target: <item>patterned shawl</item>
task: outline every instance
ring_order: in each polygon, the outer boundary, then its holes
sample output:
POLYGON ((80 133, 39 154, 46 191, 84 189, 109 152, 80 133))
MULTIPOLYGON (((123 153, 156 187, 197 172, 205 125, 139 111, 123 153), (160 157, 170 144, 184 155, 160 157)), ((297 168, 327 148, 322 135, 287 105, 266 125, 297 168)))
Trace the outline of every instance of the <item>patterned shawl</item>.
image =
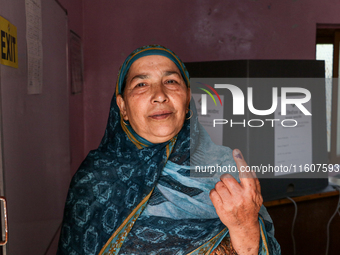
MULTIPOLYGON (((192 108, 194 117, 185 121, 180 133, 169 141, 159 144, 152 144, 136 134, 130 126, 124 125, 116 100, 116 94, 121 93, 121 86, 130 65, 139 57, 147 55, 163 55, 174 61, 189 87, 189 76, 183 64, 173 52, 161 46, 152 45, 136 49, 126 60, 120 70, 115 94, 112 99, 108 123, 104 136, 98 149, 90 152, 72 179, 66 203, 59 245, 58 254, 205 254, 209 254, 229 232, 220 221, 209 198, 209 192, 219 179, 218 173, 208 178, 190 178, 190 163, 205 165, 211 163, 223 165, 235 165, 229 148, 215 145, 197 120, 196 110, 192 108)), ((271 220, 263 206, 260 213, 261 238, 259 254, 279 254, 279 247, 273 236, 273 228, 271 220)))

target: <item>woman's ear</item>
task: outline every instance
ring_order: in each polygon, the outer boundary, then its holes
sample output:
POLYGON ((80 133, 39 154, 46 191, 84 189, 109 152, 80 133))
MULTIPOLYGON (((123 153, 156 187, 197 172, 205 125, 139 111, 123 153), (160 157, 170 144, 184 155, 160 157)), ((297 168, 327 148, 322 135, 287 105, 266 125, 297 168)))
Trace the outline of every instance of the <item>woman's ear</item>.
POLYGON ((121 113, 123 117, 123 119, 127 121, 128 119, 125 103, 125 102, 122 96, 121 95, 117 95, 116 101, 121 113))

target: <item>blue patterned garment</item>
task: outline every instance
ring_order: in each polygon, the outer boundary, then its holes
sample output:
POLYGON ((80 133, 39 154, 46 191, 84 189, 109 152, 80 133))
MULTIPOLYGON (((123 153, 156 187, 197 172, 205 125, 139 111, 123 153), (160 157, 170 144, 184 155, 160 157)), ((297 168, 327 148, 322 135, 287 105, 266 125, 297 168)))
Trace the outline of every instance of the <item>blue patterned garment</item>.
MULTIPOLYGON (((136 49, 126 60, 120 70, 115 94, 112 99, 108 123, 104 137, 98 149, 90 152, 72 179, 65 207, 64 217, 57 254, 87 254, 209 254, 229 232, 219 219, 209 198, 209 193, 219 179, 218 174, 208 178, 190 178, 190 163, 205 165, 211 162, 227 165, 235 165, 230 148, 215 145, 198 121, 195 109, 191 120, 186 120, 180 132, 168 142, 157 144, 152 144, 136 134, 129 126, 124 125, 116 101, 116 94, 120 94, 125 76, 130 65, 140 57, 148 55, 163 55, 172 60, 178 67, 189 88, 189 76, 183 64, 173 52, 161 46, 152 45, 136 49)), ((280 254, 280 248, 274 237, 273 223, 263 205, 259 217, 261 229, 261 237, 259 254, 280 254)))

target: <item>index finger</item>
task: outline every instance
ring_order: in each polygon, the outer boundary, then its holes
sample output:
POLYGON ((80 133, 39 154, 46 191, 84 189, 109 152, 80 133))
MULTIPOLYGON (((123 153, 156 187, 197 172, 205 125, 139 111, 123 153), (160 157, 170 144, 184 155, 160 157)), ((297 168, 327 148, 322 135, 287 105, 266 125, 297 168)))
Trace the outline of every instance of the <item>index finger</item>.
POLYGON ((243 156, 240 150, 236 149, 234 150, 233 151, 233 156, 237 166, 241 183, 242 186, 246 186, 247 187, 255 185, 255 189, 259 189, 259 181, 257 180, 256 173, 250 170, 246 162, 245 161, 243 156))

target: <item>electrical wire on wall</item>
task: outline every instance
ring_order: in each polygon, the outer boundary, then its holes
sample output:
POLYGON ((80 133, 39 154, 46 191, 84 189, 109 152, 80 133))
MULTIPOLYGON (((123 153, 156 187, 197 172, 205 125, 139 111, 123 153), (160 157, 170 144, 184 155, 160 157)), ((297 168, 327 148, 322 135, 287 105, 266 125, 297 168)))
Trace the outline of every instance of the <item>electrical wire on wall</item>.
POLYGON ((294 235, 294 231, 295 223, 297 215, 297 211, 298 211, 296 202, 291 198, 289 197, 286 198, 290 200, 291 200, 294 205, 295 209, 294 217, 293 219, 291 231, 291 235, 293 243, 293 247, 294 253, 292 254, 296 255, 296 248, 294 235))
POLYGON ((333 214, 328 222, 327 227, 327 240, 326 251, 326 255, 328 255, 329 249, 329 242, 330 238, 329 229, 331 222, 337 213, 339 213, 340 216, 339 207, 340 209, 340 187, 338 186, 334 186, 335 189, 339 191, 339 198, 335 212, 333 214))

